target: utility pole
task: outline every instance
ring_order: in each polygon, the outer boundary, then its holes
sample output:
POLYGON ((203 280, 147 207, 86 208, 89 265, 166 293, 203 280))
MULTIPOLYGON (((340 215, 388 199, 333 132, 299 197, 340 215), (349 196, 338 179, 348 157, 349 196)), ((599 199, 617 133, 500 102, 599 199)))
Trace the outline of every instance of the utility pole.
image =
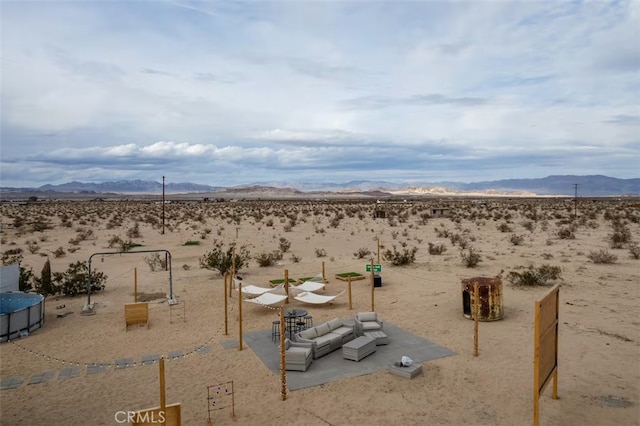
POLYGON ((165 176, 162 176, 162 235, 166 234, 165 233, 165 176))
POLYGON ((579 184, 573 184, 574 188, 574 220, 577 220, 577 212, 578 194, 578 188, 579 184))

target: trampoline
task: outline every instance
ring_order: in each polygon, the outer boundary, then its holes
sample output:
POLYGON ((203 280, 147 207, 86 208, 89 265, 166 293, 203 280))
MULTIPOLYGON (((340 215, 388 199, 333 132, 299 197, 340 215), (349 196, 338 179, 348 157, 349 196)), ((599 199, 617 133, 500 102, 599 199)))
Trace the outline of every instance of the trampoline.
POLYGON ((31 332, 41 327, 44 321, 45 309, 45 300, 42 295, 22 292, 9 292, 0 294, 0 342, 8 341, 21 336, 27 335, 31 332))

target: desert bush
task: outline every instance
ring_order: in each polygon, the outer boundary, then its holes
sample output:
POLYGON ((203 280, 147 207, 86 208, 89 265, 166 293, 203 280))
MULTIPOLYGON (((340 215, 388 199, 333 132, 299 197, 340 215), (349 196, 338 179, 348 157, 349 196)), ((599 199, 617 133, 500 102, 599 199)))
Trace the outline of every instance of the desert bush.
POLYGON ((65 256, 66 254, 65 249, 64 251, 63 247, 58 247, 53 253, 54 258, 60 258, 65 256))
POLYGON ((141 235, 138 222, 135 222, 134 226, 126 231, 128 232, 126 233, 129 238, 141 238, 142 235, 141 235))
POLYGON ((160 269, 166 269, 167 265, 167 262, 165 258, 160 258, 162 257, 158 253, 154 253, 154 254, 148 257, 144 256, 144 260, 147 264, 152 272, 159 268, 160 269))
POLYGON ((630 243, 628 247, 630 256, 634 259, 640 259, 640 244, 636 243, 630 243))
POLYGON ((591 251, 587 256, 593 263, 600 264, 611 264, 616 262, 618 257, 611 253, 610 253, 605 249, 601 249, 597 251, 591 251))
POLYGON ((319 257, 326 257, 327 254, 325 249, 323 248, 316 248, 315 251, 316 256, 319 257))
POLYGON ((91 285, 91 291, 96 292, 104 290, 107 277, 103 272, 92 271, 92 272, 89 280, 88 267, 86 262, 79 261, 69 265, 68 269, 63 273, 57 272, 53 274, 53 280, 59 292, 67 296, 74 296, 87 292, 87 285, 89 281, 91 285))
POLYGON ((513 232, 513 230, 511 226, 509 226, 509 224, 505 222, 501 222, 497 227, 498 230, 503 233, 512 232, 513 232))
POLYGON ((359 259, 362 259, 366 257, 371 255, 371 250, 365 247, 361 247, 363 248, 359 248, 354 254, 354 258, 355 257, 359 259))
POLYGON ((610 247, 616 249, 623 248, 627 243, 631 242, 631 238, 632 238, 630 229, 621 221, 615 220, 612 224, 613 229, 613 233, 608 236, 609 240, 610 247))
POLYGON ((190 265, 186 264, 183 264, 182 266, 183 270, 188 271, 186 270, 190 270, 190 265))
POLYGON ((527 220, 522 222, 522 226, 527 230, 531 232, 533 232, 535 229, 536 223, 530 220, 527 220))
POLYGON ((198 246, 200 245, 200 241, 194 240, 189 240, 184 243, 184 246, 198 246))
POLYGON ((513 235, 512 233, 509 239, 510 243, 516 246, 521 245, 524 241, 524 236, 522 235, 518 235, 514 233, 513 235))
POLYGON ((444 228, 433 227, 436 234, 437 238, 449 238, 450 233, 451 232, 444 228))
POLYGON ((444 253, 447 249, 446 245, 442 242, 429 242, 428 245, 428 250, 429 254, 434 255, 440 255, 444 253))
POLYGON ((291 246, 291 242, 285 238, 284 237, 280 237, 279 242, 279 248, 282 253, 286 253, 289 250, 291 246))
POLYGON ((246 246, 241 246, 235 250, 235 258, 233 252, 236 246, 234 242, 226 249, 223 248, 222 242, 214 241, 214 248, 210 251, 205 253, 200 259, 200 267, 205 269, 216 270, 221 274, 229 272, 233 264, 233 260, 235 259, 235 268, 236 272, 241 270, 246 265, 247 265, 251 257, 249 252, 246 246))
POLYGON ((472 268, 478 265, 482 260, 480 253, 473 247, 469 246, 468 248, 460 250, 460 255, 463 262, 466 267, 472 268))
POLYGON ((29 241, 28 244, 28 249, 31 254, 34 254, 38 252, 40 248, 36 241, 29 241))
POLYGON ((415 262, 415 258, 418 248, 414 247, 410 249, 406 248, 400 251, 393 244, 392 249, 388 249, 383 252, 383 259, 390 262, 395 266, 401 266, 411 264, 415 262))
POLYGON ((301 257, 294 254, 291 254, 290 259, 292 263, 299 263, 302 259, 301 257))
POLYGON ((260 267, 265 267, 272 266, 277 263, 277 261, 282 259, 283 255, 279 250, 275 250, 269 253, 261 253, 254 257, 260 267))
POLYGON ((558 229, 557 234, 558 238, 563 239, 575 239, 575 235, 574 230, 570 227, 560 227, 562 228, 558 229))
POLYGON ((561 268, 557 266, 553 266, 546 264, 534 269, 533 265, 530 266, 522 272, 510 271, 507 278, 513 285, 520 286, 544 286, 551 285, 553 281, 559 279, 561 274, 561 268))

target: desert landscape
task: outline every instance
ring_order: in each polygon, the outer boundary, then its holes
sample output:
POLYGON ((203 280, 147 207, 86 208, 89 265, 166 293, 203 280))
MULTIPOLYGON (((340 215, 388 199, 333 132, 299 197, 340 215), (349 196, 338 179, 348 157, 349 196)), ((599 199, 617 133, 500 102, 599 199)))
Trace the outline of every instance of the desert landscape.
MULTIPOLYGON (((213 424, 258 424, 351 425, 355 424, 462 425, 522 425, 533 423, 533 362, 534 302, 546 294, 553 284, 560 284, 559 373, 559 400, 552 399, 550 386, 540 399, 540 422, 545 425, 636 425, 640 423, 640 246, 640 202, 636 199, 588 199, 542 198, 465 198, 378 202, 367 200, 294 200, 280 201, 168 202, 123 200, 2 203, 1 210, 3 264, 19 262, 34 288, 42 284, 42 272, 48 259, 55 284, 74 278, 70 265, 92 259, 92 272, 105 274, 104 289, 91 294, 95 315, 80 315, 88 295, 48 295, 44 326, 25 337, 0 344, 0 378, 19 377, 25 380, 18 388, 0 390, 1 425, 115 425, 116 413, 159 406, 158 365, 139 365, 143 354, 180 352, 186 356, 166 362, 166 403, 181 403, 183 425, 205 425, 208 418, 207 386, 234 381, 235 421, 229 407, 212 412, 213 424), (246 344, 242 350, 227 343, 239 340, 237 292, 229 301, 228 335, 225 331, 223 276, 216 270, 201 267, 207 254, 224 253, 235 244, 237 254, 245 254, 246 263, 238 272, 245 282, 265 287, 288 271, 289 277, 311 277, 325 271, 328 282, 324 294, 336 295, 347 287, 335 274, 354 271, 365 275, 365 264, 377 259, 378 242, 381 248, 382 286, 375 289, 375 310, 384 321, 453 351, 454 355, 422 363, 423 373, 410 380, 380 371, 289 392, 283 402, 280 392, 280 376, 268 369, 246 344), (503 284, 504 319, 479 323, 479 356, 473 357, 473 323, 462 315, 461 280, 478 277, 501 277, 503 284), (123 304, 133 302, 134 280, 140 296, 150 299, 149 328, 134 326, 125 331, 123 304), (171 252, 172 290, 182 310, 171 311, 166 300, 169 278, 162 256, 153 256, 152 249, 171 252), (133 358, 137 365, 87 374, 87 365, 133 358), (58 373, 71 365, 81 366, 81 375, 63 378, 58 373), (29 384, 29 377, 51 371, 54 377, 41 383, 29 384), (195 351, 205 345, 210 351, 195 351)), ((352 282, 353 309, 349 309, 346 293, 327 305, 311 306, 292 300, 286 307, 305 307, 317 323, 371 309, 369 279, 352 282)), ((243 304, 243 332, 270 329, 276 312, 256 305, 243 304)))

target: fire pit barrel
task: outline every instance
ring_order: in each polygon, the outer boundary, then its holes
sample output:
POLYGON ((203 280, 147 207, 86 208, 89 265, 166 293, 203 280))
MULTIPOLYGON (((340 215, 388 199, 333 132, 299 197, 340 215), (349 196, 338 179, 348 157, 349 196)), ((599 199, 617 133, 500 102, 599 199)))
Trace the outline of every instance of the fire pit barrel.
POLYGON ((488 278, 486 277, 475 277, 462 280, 462 292, 463 314, 465 318, 473 320, 474 286, 477 282, 479 293, 479 312, 478 321, 493 321, 502 319, 504 315, 503 308, 503 302, 502 283, 499 277, 488 278))

